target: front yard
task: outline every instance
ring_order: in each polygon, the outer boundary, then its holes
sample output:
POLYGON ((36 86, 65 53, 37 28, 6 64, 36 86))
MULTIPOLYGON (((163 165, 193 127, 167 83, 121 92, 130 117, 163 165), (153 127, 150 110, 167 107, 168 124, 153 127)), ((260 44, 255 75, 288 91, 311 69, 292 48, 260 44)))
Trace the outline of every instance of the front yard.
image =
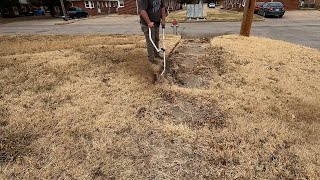
POLYGON ((77 36, 45 36, 35 35, 15 36, 0 36, 0 160, 1 166, 0 179, 251 179, 320 179, 320 173, 320 102, 320 51, 280 41, 254 37, 248 38, 233 35, 218 37, 212 39, 181 39, 177 36, 167 36, 167 53, 174 49, 168 60, 169 70, 161 83, 152 84, 152 72, 147 61, 144 36, 81 35, 77 36))

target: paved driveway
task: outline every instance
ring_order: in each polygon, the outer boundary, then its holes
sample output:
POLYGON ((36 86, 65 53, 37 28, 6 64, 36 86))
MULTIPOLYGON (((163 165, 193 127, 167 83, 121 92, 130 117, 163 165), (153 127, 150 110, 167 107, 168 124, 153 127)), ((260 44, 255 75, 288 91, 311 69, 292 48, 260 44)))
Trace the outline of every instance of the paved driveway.
MULTIPOLYGON (((127 15, 125 16, 113 15, 98 18, 94 18, 86 20, 78 21, 76 23, 64 25, 55 25, 53 23, 34 21, 6 24, 0 25, 0 34, 29 34, 33 33, 50 34, 142 34, 139 24, 139 17, 127 15)), ((283 40, 294 43, 320 49, 320 11, 288 11, 282 19, 276 18, 269 18, 264 21, 253 23, 252 32, 253 35, 261 36, 276 39, 283 40)), ((240 22, 207 22, 205 23, 186 23, 180 24, 179 32, 182 36, 189 37, 208 37, 226 34, 238 34, 240 29, 240 22)), ((168 23, 167 33, 173 33, 168 23)))

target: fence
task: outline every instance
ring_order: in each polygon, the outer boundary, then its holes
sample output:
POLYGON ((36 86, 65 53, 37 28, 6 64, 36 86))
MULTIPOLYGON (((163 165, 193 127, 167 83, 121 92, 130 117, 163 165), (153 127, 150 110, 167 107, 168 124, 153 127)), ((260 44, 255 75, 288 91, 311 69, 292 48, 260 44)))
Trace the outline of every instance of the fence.
POLYGON ((187 18, 192 19, 190 18, 195 18, 200 19, 198 18, 203 18, 205 17, 204 8, 202 3, 198 4, 187 4, 187 18))

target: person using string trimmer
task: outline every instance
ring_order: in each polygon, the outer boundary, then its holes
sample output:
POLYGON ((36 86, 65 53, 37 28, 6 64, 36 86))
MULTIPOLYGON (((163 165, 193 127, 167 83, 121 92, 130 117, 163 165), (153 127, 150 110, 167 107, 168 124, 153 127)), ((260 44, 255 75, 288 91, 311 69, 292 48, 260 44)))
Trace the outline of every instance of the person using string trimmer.
MULTIPOLYGON (((161 24, 164 34, 165 22, 166 15, 165 6, 165 1, 163 0, 139 0, 138 3, 139 10, 140 14, 140 20, 141 28, 144 33, 146 40, 148 59, 150 63, 155 75, 155 79, 153 80, 157 81, 160 75, 162 69, 163 59, 160 57, 159 52, 159 30, 160 24, 161 24), (151 34, 148 34, 150 30, 151 34), (156 47, 153 46, 155 45, 156 47)), ((162 48, 163 53, 164 52, 164 48, 162 48)))

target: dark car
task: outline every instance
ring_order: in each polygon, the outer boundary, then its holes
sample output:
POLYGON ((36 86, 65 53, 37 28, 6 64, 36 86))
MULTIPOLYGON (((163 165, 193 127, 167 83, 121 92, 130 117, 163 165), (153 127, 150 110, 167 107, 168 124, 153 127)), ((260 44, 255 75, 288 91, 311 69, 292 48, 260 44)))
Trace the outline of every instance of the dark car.
POLYGON ((256 2, 256 4, 255 8, 254 13, 257 14, 259 10, 263 5, 264 4, 266 3, 264 2, 256 2))
POLYGON ((70 18, 74 19, 75 18, 83 18, 81 17, 85 18, 88 17, 88 13, 84 11, 84 10, 79 7, 71 7, 67 10, 67 14, 70 18))
POLYGON ((258 14, 259 14, 265 17, 274 16, 278 16, 276 17, 282 18, 285 13, 284 5, 280 2, 270 2, 263 4, 262 8, 259 9, 258 14))

